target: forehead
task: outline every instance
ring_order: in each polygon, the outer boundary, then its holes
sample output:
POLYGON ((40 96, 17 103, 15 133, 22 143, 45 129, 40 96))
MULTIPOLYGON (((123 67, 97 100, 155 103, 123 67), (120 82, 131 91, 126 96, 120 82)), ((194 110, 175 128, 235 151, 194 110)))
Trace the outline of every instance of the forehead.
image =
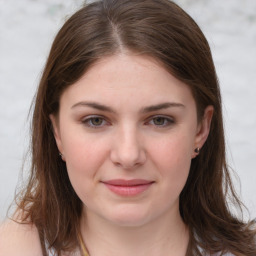
POLYGON ((64 91, 61 101, 66 100, 72 101, 87 100, 95 100, 107 103, 113 105, 123 103, 128 103, 131 101, 138 104, 144 104, 148 101, 153 104, 157 104, 161 101, 178 101, 185 102, 192 97, 189 87, 185 84, 177 79, 158 62, 154 59, 148 56, 121 54, 102 58, 91 66, 81 78, 81 79, 64 91))

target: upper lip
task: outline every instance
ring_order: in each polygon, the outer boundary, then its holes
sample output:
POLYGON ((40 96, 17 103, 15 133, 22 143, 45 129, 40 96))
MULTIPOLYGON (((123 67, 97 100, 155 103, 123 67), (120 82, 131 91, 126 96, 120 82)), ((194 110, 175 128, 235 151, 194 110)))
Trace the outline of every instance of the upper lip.
POLYGON ((129 180, 121 179, 113 179, 111 180, 103 181, 103 183, 115 186, 134 186, 150 184, 154 182, 155 181, 140 179, 133 179, 129 180))

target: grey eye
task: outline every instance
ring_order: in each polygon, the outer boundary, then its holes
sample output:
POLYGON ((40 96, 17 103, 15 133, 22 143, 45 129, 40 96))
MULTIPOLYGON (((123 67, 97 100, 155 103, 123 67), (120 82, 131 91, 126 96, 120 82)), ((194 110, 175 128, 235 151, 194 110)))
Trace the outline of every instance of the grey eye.
POLYGON ((92 126, 99 126, 103 124, 103 119, 99 117, 93 117, 95 118, 90 118, 90 120, 89 121, 92 126))
POLYGON ((85 119, 81 121, 83 122, 82 123, 88 127, 95 128, 100 128, 106 125, 107 123, 107 122, 104 117, 98 116, 90 116, 85 119))
POLYGON ((153 121, 154 125, 162 125, 166 124, 167 120, 166 118, 162 117, 156 117, 152 119, 154 120, 153 121))
POLYGON ((160 116, 156 116, 152 117, 149 121, 148 124, 152 125, 156 127, 162 128, 170 126, 173 124, 174 124, 174 120, 170 117, 160 116))

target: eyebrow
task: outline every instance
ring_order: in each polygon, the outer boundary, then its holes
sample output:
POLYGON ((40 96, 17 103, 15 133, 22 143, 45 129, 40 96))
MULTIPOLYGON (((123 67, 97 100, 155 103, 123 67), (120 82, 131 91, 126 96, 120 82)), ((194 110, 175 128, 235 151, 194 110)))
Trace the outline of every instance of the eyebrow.
POLYGON ((180 107, 185 108, 185 106, 183 104, 174 102, 165 102, 167 103, 163 103, 155 105, 150 106, 143 108, 141 112, 144 113, 152 112, 160 110, 169 108, 174 107, 180 107))
MULTIPOLYGON (((166 103, 162 103, 150 106, 144 107, 142 108, 140 112, 143 113, 153 112, 156 111, 173 107, 180 107, 185 108, 185 105, 181 104, 182 103, 170 102, 164 102, 166 103)), ((116 111, 115 111, 110 107, 99 103, 86 101, 82 101, 75 104, 70 108, 72 109, 78 107, 88 107, 93 108, 98 110, 112 113, 116 113, 116 111)))
POLYGON ((101 104, 99 103, 94 102, 82 101, 83 102, 79 102, 75 104, 70 108, 72 109, 78 107, 88 107, 96 109, 102 111, 108 112, 115 113, 115 111, 109 107, 101 104))

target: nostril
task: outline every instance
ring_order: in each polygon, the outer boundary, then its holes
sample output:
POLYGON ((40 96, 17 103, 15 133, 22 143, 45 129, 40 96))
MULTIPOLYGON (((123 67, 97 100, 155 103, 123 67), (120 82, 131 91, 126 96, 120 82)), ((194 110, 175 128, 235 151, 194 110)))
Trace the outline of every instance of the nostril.
POLYGON ((119 166, 124 169, 131 169, 137 167, 145 163, 146 158, 146 154, 145 152, 141 134, 140 135, 137 126, 133 125, 133 126, 127 124, 120 125, 118 130, 116 132, 116 136, 112 142, 110 156, 111 160, 115 165, 119 166))
POLYGON ((123 149, 117 150, 118 149, 112 150, 111 155, 110 157, 112 162, 116 165, 123 168, 124 169, 131 169, 139 166, 144 164, 146 160, 146 154, 144 150, 140 148, 135 149, 127 151, 124 150, 124 147, 123 149))

